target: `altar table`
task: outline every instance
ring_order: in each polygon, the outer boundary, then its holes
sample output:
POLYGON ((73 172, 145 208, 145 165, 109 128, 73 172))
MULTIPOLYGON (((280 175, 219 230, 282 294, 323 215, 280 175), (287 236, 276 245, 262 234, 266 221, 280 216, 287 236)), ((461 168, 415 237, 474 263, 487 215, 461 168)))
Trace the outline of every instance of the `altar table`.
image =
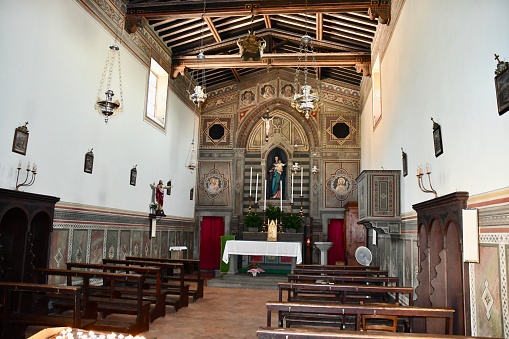
POLYGON ((232 262, 230 265, 229 274, 234 274, 237 268, 236 261, 236 255, 250 255, 273 256, 282 256, 293 257, 292 264, 292 271, 296 263, 298 264, 302 263, 302 244, 299 242, 284 242, 252 241, 228 240, 225 245, 222 258, 223 262, 228 263, 230 258, 228 257, 232 254, 232 262))

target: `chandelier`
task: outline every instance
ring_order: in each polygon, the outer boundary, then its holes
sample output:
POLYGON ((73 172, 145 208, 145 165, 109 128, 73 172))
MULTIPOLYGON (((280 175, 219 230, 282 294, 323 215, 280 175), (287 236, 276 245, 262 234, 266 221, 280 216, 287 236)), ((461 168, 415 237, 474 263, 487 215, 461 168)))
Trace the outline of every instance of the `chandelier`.
POLYGON ((319 91, 320 87, 313 47, 311 38, 307 33, 301 37, 301 42, 299 46, 299 52, 297 68, 294 81, 296 93, 294 95, 292 105, 297 111, 305 115, 306 119, 309 119, 310 113, 314 111, 318 106, 320 98, 316 91, 314 91, 312 87, 308 82, 308 57, 311 55, 313 66, 316 76, 316 81, 319 91), (303 86, 299 84, 300 69, 302 61, 302 54, 303 56, 303 64, 302 69, 304 80, 303 86))
MULTIPOLYGON (((194 103, 195 106, 200 107, 201 104, 204 103, 207 98, 207 94, 205 92, 205 69, 203 68, 202 67, 201 78, 203 86, 199 85, 199 79, 197 79, 197 84, 194 88, 194 92, 189 95, 190 100, 194 103)), ((197 57, 199 61, 203 61, 205 58, 205 56, 201 50, 197 57)), ((191 75, 191 82, 192 82, 195 76, 194 72, 192 72, 191 75)), ((200 74, 196 74, 197 76, 200 74)))
POLYGON ((199 70, 194 70, 191 72, 190 87, 194 80, 197 83, 194 87, 194 92, 192 93, 189 91, 189 97, 195 106, 199 108, 203 104, 207 98, 207 94, 205 92, 206 83, 205 78, 205 69, 203 63, 205 59, 205 56, 203 52, 203 36, 205 20, 206 5, 206 1, 204 1, 202 20, 201 34, 200 51, 197 57, 200 63, 198 69, 201 68, 201 80, 199 70), (202 84, 200 86, 200 79, 202 84))
POLYGON ((118 45, 114 44, 109 46, 109 50, 102 74, 96 101, 94 106, 97 111, 104 116, 106 124, 110 116, 117 114, 123 110, 123 97, 121 72, 120 50, 118 45), (120 100, 113 100, 114 93, 112 89, 112 79, 115 60, 118 55, 118 79, 120 95, 120 100), (105 99, 101 99, 101 94, 103 90, 105 80, 107 81, 106 83, 105 99), (107 80, 106 79, 107 74, 107 80))

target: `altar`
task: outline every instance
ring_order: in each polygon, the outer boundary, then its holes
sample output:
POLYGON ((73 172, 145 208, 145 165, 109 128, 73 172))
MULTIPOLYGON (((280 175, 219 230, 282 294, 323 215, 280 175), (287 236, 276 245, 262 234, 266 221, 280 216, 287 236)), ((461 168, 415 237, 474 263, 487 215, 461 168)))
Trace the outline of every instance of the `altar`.
POLYGON ((237 270, 237 255, 252 255, 267 256, 292 257, 292 271, 296 263, 297 264, 302 263, 302 246, 301 242, 282 242, 256 241, 234 240, 228 240, 225 245, 222 258, 222 262, 229 263, 231 254, 232 263, 229 266, 228 274, 235 274, 237 270))

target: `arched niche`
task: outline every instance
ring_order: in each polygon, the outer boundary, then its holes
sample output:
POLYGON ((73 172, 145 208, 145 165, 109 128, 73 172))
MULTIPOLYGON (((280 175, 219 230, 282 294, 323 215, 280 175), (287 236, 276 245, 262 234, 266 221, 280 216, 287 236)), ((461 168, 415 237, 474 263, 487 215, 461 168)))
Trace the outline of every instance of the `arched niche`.
MULTIPOLYGON (((297 136, 305 141, 307 148, 318 146, 319 142, 318 127, 317 123, 313 118, 307 119, 290 106, 289 101, 276 98, 254 108, 242 121, 239 125, 235 148, 245 148, 247 151, 260 152, 261 142, 255 142, 256 138, 263 136, 263 141, 265 141, 265 134, 261 117, 266 115, 268 109, 270 115, 284 119, 282 127, 286 124, 292 129, 291 136, 297 136)), ((290 137, 287 143, 294 145, 292 138, 290 137)))

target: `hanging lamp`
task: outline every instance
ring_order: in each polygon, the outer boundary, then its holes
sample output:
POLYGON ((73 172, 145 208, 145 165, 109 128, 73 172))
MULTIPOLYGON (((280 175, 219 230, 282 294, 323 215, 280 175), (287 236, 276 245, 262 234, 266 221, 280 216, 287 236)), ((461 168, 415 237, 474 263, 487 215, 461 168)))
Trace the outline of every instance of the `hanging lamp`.
MULTIPOLYGON (((307 33, 307 15, 306 18, 306 29, 305 34, 301 37, 301 41, 299 47, 299 51, 297 67, 294 82, 296 94, 295 92, 291 106, 304 115, 306 119, 309 119, 310 114, 317 109, 320 98, 319 92, 320 90, 320 84, 312 42, 312 38, 307 33), (314 68, 316 76, 316 82, 318 89, 316 92, 308 82, 308 57, 311 56, 313 68, 314 68), (301 68, 303 73, 304 83, 300 85, 299 80, 301 68), (302 54, 304 60, 302 61, 302 54)), ((307 10, 307 0, 306 2, 306 12, 307 10)))
POLYGON ((207 94, 205 92, 206 84, 205 71, 204 64, 205 56, 203 52, 203 37, 205 18, 204 20, 206 9, 206 1, 204 1, 202 20, 201 34, 200 51, 196 58, 199 60, 199 65, 198 69, 191 72, 190 87, 194 80, 195 81, 194 92, 192 93, 189 91, 189 97, 195 106, 199 108, 203 104, 207 98, 207 94), (201 72, 198 71, 201 67, 201 72), (202 84, 200 86, 200 79, 202 84), (200 78, 200 72, 201 73, 201 80, 200 78))

